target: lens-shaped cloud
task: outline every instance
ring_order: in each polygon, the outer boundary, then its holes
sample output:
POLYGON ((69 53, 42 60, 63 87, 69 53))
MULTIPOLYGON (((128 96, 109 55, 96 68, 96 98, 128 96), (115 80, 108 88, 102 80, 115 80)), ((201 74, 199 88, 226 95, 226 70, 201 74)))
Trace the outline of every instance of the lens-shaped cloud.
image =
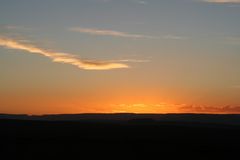
POLYGON ((23 42, 13 39, 6 37, 0 37, 0 46, 5 47, 11 49, 21 50, 25 51, 29 53, 39 54, 47 57, 51 59, 52 59, 53 62, 57 62, 61 63, 70 64, 76 66, 81 69, 92 70, 107 70, 123 68, 129 68, 128 64, 114 62, 93 60, 84 60, 72 54, 66 53, 62 53, 49 51, 39 47, 32 45, 23 43, 23 42))

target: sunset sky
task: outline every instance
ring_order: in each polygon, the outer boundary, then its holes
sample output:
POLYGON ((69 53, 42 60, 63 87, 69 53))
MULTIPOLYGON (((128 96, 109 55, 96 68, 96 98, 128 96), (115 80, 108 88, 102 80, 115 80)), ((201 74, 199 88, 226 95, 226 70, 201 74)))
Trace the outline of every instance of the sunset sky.
POLYGON ((120 112, 147 113, 240 113, 240 0, 0 0, 0 113, 42 114, 65 113, 116 113, 120 112))

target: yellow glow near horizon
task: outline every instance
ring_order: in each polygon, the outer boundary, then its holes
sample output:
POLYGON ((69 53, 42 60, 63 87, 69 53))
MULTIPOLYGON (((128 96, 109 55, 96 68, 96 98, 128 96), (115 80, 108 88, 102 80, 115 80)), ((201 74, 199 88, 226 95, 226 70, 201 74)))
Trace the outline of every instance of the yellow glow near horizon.
POLYGON ((182 106, 180 105, 176 105, 164 103, 154 104, 134 103, 136 104, 132 103, 134 104, 125 104, 111 105, 113 109, 112 112, 115 113, 120 113, 118 112, 125 113, 179 113, 179 111, 178 107, 182 106))

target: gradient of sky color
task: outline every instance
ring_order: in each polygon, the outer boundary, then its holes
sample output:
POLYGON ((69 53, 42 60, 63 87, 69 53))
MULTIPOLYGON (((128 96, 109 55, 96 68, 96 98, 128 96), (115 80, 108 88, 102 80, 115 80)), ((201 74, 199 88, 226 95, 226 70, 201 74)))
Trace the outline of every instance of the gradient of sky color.
POLYGON ((47 0, 0 0, 0 113, 16 113, 39 114, 53 113, 126 112, 147 113, 186 112, 223 113, 240 113, 240 1, 235 0, 143 0, 47 0), (29 47, 35 47, 35 52, 30 51, 29 47))

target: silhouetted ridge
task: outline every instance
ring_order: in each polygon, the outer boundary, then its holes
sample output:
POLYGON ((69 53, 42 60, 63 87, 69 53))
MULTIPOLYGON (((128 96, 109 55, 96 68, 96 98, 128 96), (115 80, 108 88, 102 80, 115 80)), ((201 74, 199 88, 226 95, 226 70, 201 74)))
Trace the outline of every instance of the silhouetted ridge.
POLYGON ((34 120, 55 121, 91 121, 96 122, 94 121, 103 122, 108 122, 129 121, 141 122, 148 123, 146 122, 152 123, 153 121, 164 122, 189 122, 210 123, 222 124, 235 125, 240 125, 240 115, 234 114, 235 115, 227 114, 223 115, 213 114, 130 114, 126 113, 122 114, 118 114, 67 114, 45 115, 31 115, 31 116, 23 114, 19 115, 4 114, 0 114, 0 119, 6 119, 27 120, 34 120))

